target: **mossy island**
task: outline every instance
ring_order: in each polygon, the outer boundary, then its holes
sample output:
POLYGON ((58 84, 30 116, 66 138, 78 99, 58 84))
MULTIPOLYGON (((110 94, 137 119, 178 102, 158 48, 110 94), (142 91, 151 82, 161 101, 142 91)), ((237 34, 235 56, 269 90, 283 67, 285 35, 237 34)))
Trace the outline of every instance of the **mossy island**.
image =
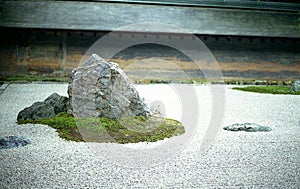
POLYGON ((297 90, 292 90, 292 87, 289 86, 248 86, 244 87, 235 87, 232 89, 236 90, 248 92, 260 93, 267 94, 276 94, 293 95, 300 95, 300 90, 296 91, 297 90))
POLYGON ((115 63, 108 62, 94 53, 82 66, 73 70, 70 77, 68 88, 68 98, 55 93, 51 95, 45 100, 40 102, 36 102, 31 106, 26 108, 19 113, 17 119, 19 124, 27 124, 27 123, 47 125, 57 130, 59 136, 67 140, 93 142, 111 142, 122 143, 153 142, 174 136, 183 134, 185 130, 182 124, 178 121, 161 117, 158 112, 151 110, 141 97, 122 69, 115 63))
POLYGON ((61 138, 68 140, 74 141, 97 142, 114 142, 123 144, 126 143, 149 142, 154 142, 175 136, 181 135, 185 132, 184 128, 180 122, 172 119, 162 118, 158 117, 154 117, 146 118, 141 116, 131 117, 126 117, 119 120, 115 119, 105 118, 88 118, 78 119, 71 116, 66 113, 58 113, 55 117, 51 118, 43 118, 36 120, 23 120, 18 122, 18 124, 40 124, 47 125, 55 129, 58 133, 61 138), (81 131, 85 133, 83 138, 81 131))

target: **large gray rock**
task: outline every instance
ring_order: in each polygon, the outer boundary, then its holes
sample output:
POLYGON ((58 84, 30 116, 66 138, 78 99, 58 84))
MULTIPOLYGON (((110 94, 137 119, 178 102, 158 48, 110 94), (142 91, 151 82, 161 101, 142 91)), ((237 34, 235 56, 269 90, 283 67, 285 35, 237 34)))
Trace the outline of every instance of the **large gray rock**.
POLYGON ((294 81, 291 87, 291 91, 295 92, 300 91, 300 80, 295 80, 297 81, 294 81))
POLYGON ((4 137, 0 137, 0 149, 6 149, 22 146, 24 146, 31 143, 28 139, 22 136, 6 136, 4 137))
POLYGON ((233 125, 226 126, 223 128, 224 130, 233 131, 238 131, 255 132, 267 132, 272 130, 271 128, 267 126, 263 126, 253 123, 245 123, 241 124, 235 123, 237 124, 231 124, 233 125))
POLYGON ((137 91, 124 72, 117 64, 108 62, 94 53, 82 66, 73 70, 70 77, 68 89, 69 100, 68 105, 68 113, 78 117, 97 117, 120 118, 126 116, 148 116, 149 112, 149 109, 140 97, 137 91))
POLYGON ((55 116, 57 114, 63 112, 67 112, 67 104, 68 98, 63 96, 58 95, 57 93, 53 93, 53 94, 48 97, 48 98, 41 102, 36 102, 32 105, 31 106, 26 108, 19 112, 17 119, 18 121, 27 120, 37 120, 43 118, 51 118, 55 116))

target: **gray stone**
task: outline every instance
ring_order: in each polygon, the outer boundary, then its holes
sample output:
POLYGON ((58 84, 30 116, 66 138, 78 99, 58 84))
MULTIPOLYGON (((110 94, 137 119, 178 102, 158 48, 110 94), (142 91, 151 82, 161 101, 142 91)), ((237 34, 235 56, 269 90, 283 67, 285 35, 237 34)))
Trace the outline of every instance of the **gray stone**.
POLYGON ((49 97, 45 99, 45 102, 48 102, 54 109, 54 113, 57 114, 62 112, 66 112, 67 110, 66 104, 68 100, 68 98, 64 96, 61 96, 56 93, 53 93, 53 94, 49 96, 49 97))
POLYGON ((32 105, 31 106, 26 108, 19 112, 17 119, 18 121, 25 120, 35 120, 43 118, 51 118, 55 116, 57 114, 63 112, 67 112, 67 104, 68 98, 63 96, 58 95, 57 93, 54 93, 51 95, 43 101, 41 102, 36 102, 32 105))
POLYGON ((290 90, 294 92, 300 91, 300 80, 295 80, 297 81, 294 81, 292 85, 290 90))
POLYGON ((69 100, 68 105, 68 113, 78 117, 97 117, 120 118, 126 116, 148 116, 149 113, 149 109, 140 97, 137 91, 126 75, 124 71, 115 63, 108 62, 94 53, 83 65, 83 67, 79 67, 73 70, 70 77, 68 89, 69 100))
POLYGON ((0 149, 6 149, 22 146, 24 146, 31 143, 30 140, 22 136, 6 136, 4 137, 0 137, 0 149))
POLYGON ((238 131, 255 132, 267 132, 272 130, 271 128, 267 126, 263 126, 253 123, 245 123, 241 124, 235 123, 237 124, 231 124, 233 125, 226 126, 223 128, 224 130, 233 131, 238 131))

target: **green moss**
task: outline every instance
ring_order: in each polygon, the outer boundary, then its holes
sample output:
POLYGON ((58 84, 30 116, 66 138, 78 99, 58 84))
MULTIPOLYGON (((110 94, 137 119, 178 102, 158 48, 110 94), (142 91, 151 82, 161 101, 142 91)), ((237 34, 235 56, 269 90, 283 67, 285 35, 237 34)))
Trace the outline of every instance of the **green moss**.
POLYGON ((139 116, 133 117, 126 117, 119 120, 106 118, 91 118, 77 119, 73 117, 69 116, 65 113, 60 113, 56 117, 52 118, 34 120, 30 120, 20 121, 19 124, 24 124, 28 123, 49 125, 51 127, 57 130, 59 136, 67 140, 77 141, 96 142, 106 142, 129 143, 143 142, 144 141, 149 142, 153 142, 174 136, 180 135, 185 132, 184 128, 181 123, 175 120, 155 117, 151 117, 147 119, 143 117, 139 116), (84 138, 80 135, 83 134, 84 138))
POLYGON ((290 87, 288 86, 249 86, 247 87, 235 87, 232 89, 237 90, 251 92, 261 93, 278 94, 285 94, 300 95, 300 91, 296 92, 294 92, 290 91, 290 87))

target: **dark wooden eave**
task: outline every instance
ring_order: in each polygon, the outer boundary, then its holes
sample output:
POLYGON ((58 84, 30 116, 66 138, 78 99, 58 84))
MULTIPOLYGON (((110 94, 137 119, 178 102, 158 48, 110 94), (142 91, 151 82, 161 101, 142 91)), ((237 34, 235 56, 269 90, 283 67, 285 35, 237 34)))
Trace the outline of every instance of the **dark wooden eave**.
POLYGON ((75 30, 100 31, 116 31, 174 33, 188 33, 204 35, 225 35, 277 37, 300 38, 300 14, 294 11, 258 10, 236 9, 196 6, 176 6, 149 4, 113 2, 98 2, 90 1, 86 2, 80 1, 22 1, 0 1, 0 27, 27 28, 52 29, 75 30), (120 27, 132 24, 146 23, 144 22, 157 22, 176 25, 176 26, 185 30, 180 31, 173 27, 144 27, 120 28, 120 27))

